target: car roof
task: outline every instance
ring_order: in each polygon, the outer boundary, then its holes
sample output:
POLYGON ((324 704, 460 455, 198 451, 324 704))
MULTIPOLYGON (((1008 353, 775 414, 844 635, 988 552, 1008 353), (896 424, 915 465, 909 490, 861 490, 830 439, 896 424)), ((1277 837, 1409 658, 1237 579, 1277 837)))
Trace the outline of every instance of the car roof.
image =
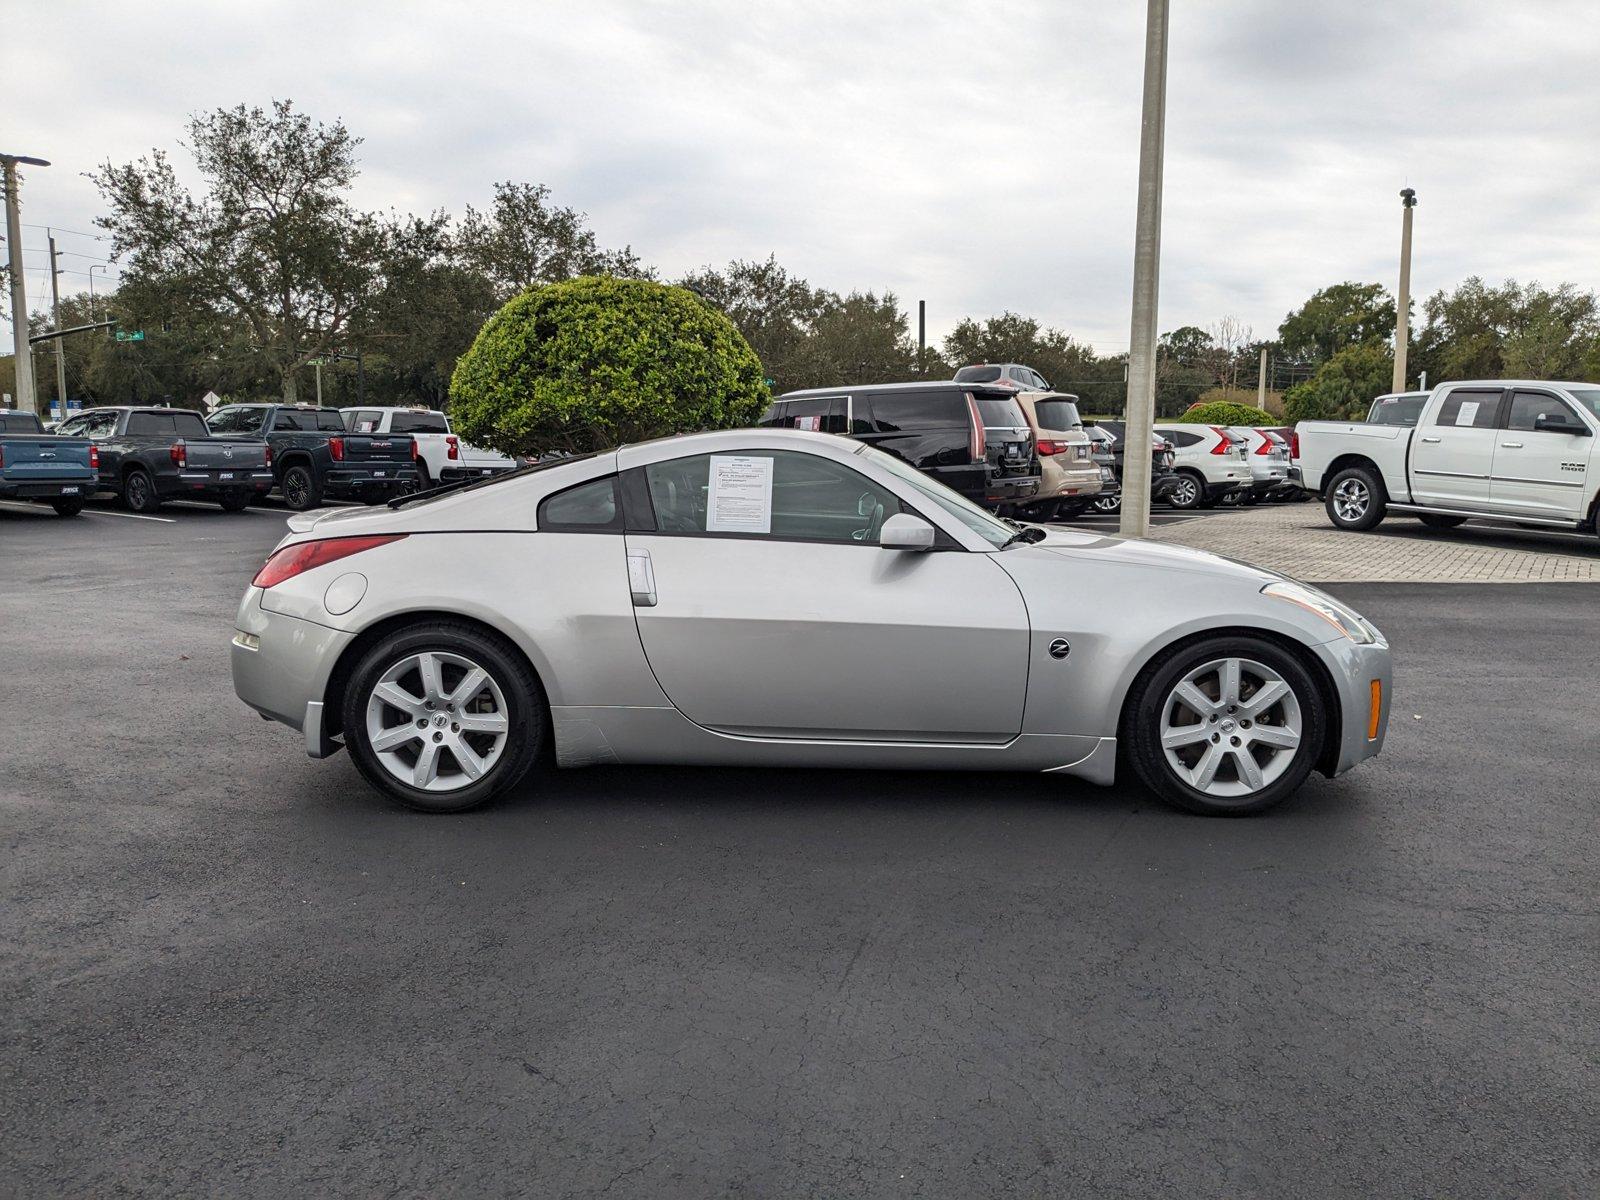
POLYGON ((989 388, 984 385, 950 380, 928 380, 866 385, 848 385, 803 389, 785 393, 774 399, 787 400, 815 396, 829 396, 843 394, 890 393, 908 391, 942 390, 988 392, 996 396, 1014 397, 1016 393, 1012 388, 989 388))

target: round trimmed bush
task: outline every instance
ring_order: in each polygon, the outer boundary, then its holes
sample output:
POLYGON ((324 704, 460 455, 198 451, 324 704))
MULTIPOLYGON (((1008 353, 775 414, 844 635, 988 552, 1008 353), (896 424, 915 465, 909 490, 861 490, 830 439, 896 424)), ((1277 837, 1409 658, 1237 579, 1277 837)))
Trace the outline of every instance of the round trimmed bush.
POLYGON ((770 398, 759 359, 731 321, 684 289, 646 280, 594 276, 577 278, 532 289, 510 300, 487 322, 455 368, 450 387, 452 427, 466 440, 513 456, 555 450, 582 452, 675 433, 753 424, 770 398))
POLYGON ((1281 423, 1272 415, 1257 407, 1231 402, 1222 401, 1195 405, 1174 420, 1179 423, 1192 423, 1219 426, 1274 426, 1281 423))

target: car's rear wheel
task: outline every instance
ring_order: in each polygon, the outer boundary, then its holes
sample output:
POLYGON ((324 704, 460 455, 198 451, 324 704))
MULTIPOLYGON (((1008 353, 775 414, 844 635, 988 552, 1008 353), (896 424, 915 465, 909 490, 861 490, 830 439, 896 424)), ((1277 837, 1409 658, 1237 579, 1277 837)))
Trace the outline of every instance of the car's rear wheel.
POLYGON ((129 511, 141 514, 150 514, 158 510, 161 504, 161 499, 149 474, 141 468, 135 468, 128 473, 125 479, 121 498, 124 505, 129 511))
POLYGON ((1198 508, 1204 503, 1206 490, 1203 480, 1195 473, 1185 471, 1180 473, 1176 484, 1168 496, 1167 501, 1172 507, 1185 510, 1198 508))
POLYGON ((84 500, 80 497, 71 497, 52 500, 51 505, 57 514, 64 517, 78 516, 84 508, 84 500))
POLYGON ((1420 521, 1426 527, 1436 529, 1450 529, 1458 527, 1466 521, 1466 517, 1429 513, 1431 514, 1420 514, 1420 521))
POLYGON ((1294 655, 1271 641, 1249 637, 1218 637, 1191 644, 1147 667, 1134 685, 1122 730, 1127 758, 1141 780, 1161 798, 1193 812, 1211 815, 1242 815, 1264 811, 1299 789, 1316 762, 1326 733, 1327 714, 1321 695, 1308 670, 1294 655))
POLYGON ((293 511, 305 511, 320 506, 322 497, 313 472, 307 465, 295 464, 285 470, 281 483, 281 489, 285 505, 293 511))
POLYGON ((548 711, 541 687, 526 663, 507 643, 474 627, 452 622, 431 622, 396 631, 367 650, 352 674, 342 704, 343 729, 354 760, 366 779, 412 809, 429 812, 458 812, 474 808, 518 783, 537 759, 544 745, 548 711))
POLYGON ((1387 498, 1383 484, 1371 469, 1364 467, 1349 467, 1337 473, 1327 485, 1325 508, 1330 521, 1338 528, 1356 531, 1370 530, 1385 518, 1387 498))

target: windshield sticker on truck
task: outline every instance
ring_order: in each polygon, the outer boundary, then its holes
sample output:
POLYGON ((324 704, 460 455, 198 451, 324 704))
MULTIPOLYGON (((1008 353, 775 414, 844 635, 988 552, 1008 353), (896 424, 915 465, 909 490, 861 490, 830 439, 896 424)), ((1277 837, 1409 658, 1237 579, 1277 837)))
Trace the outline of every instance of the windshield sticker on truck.
POLYGON ((743 455, 711 455, 710 460, 706 528, 707 532, 770 533, 774 459, 743 455))
POLYGON ((1476 415, 1479 408, 1479 402, 1473 401, 1462 401, 1454 423, 1458 426, 1470 426, 1474 424, 1476 415))

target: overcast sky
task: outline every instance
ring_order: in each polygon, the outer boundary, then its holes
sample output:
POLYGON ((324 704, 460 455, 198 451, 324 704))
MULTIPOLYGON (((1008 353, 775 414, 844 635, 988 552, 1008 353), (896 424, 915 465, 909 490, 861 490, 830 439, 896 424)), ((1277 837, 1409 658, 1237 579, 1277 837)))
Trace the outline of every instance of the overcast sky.
MULTIPOLYGON (((82 172, 178 144, 188 113, 282 97, 363 137, 360 204, 417 211, 485 206, 495 180, 546 182, 559 202, 587 211, 603 245, 629 244, 669 279, 697 266, 769 254, 817 286, 893 290, 909 310, 926 298, 934 337, 965 315, 1025 312, 1112 353, 1127 347, 1145 5, 1136 0, 878 3, 606 3, 82 3, 37 0, 12 5, 0 65, 6 96, 0 149, 54 160, 29 172, 23 192, 30 304, 48 301, 44 224, 93 232, 99 197, 82 172)), ((1586 1, 1173 0, 1160 326, 1164 330, 1235 315, 1264 337, 1315 288, 1349 278, 1396 285, 1401 186, 1418 189, 1413 290, 1425 295, 1474 274, 1600 288, 1600 8, 1586 1)), ((67 287, 80 291, 104 244, 63 233, 67 287)))

